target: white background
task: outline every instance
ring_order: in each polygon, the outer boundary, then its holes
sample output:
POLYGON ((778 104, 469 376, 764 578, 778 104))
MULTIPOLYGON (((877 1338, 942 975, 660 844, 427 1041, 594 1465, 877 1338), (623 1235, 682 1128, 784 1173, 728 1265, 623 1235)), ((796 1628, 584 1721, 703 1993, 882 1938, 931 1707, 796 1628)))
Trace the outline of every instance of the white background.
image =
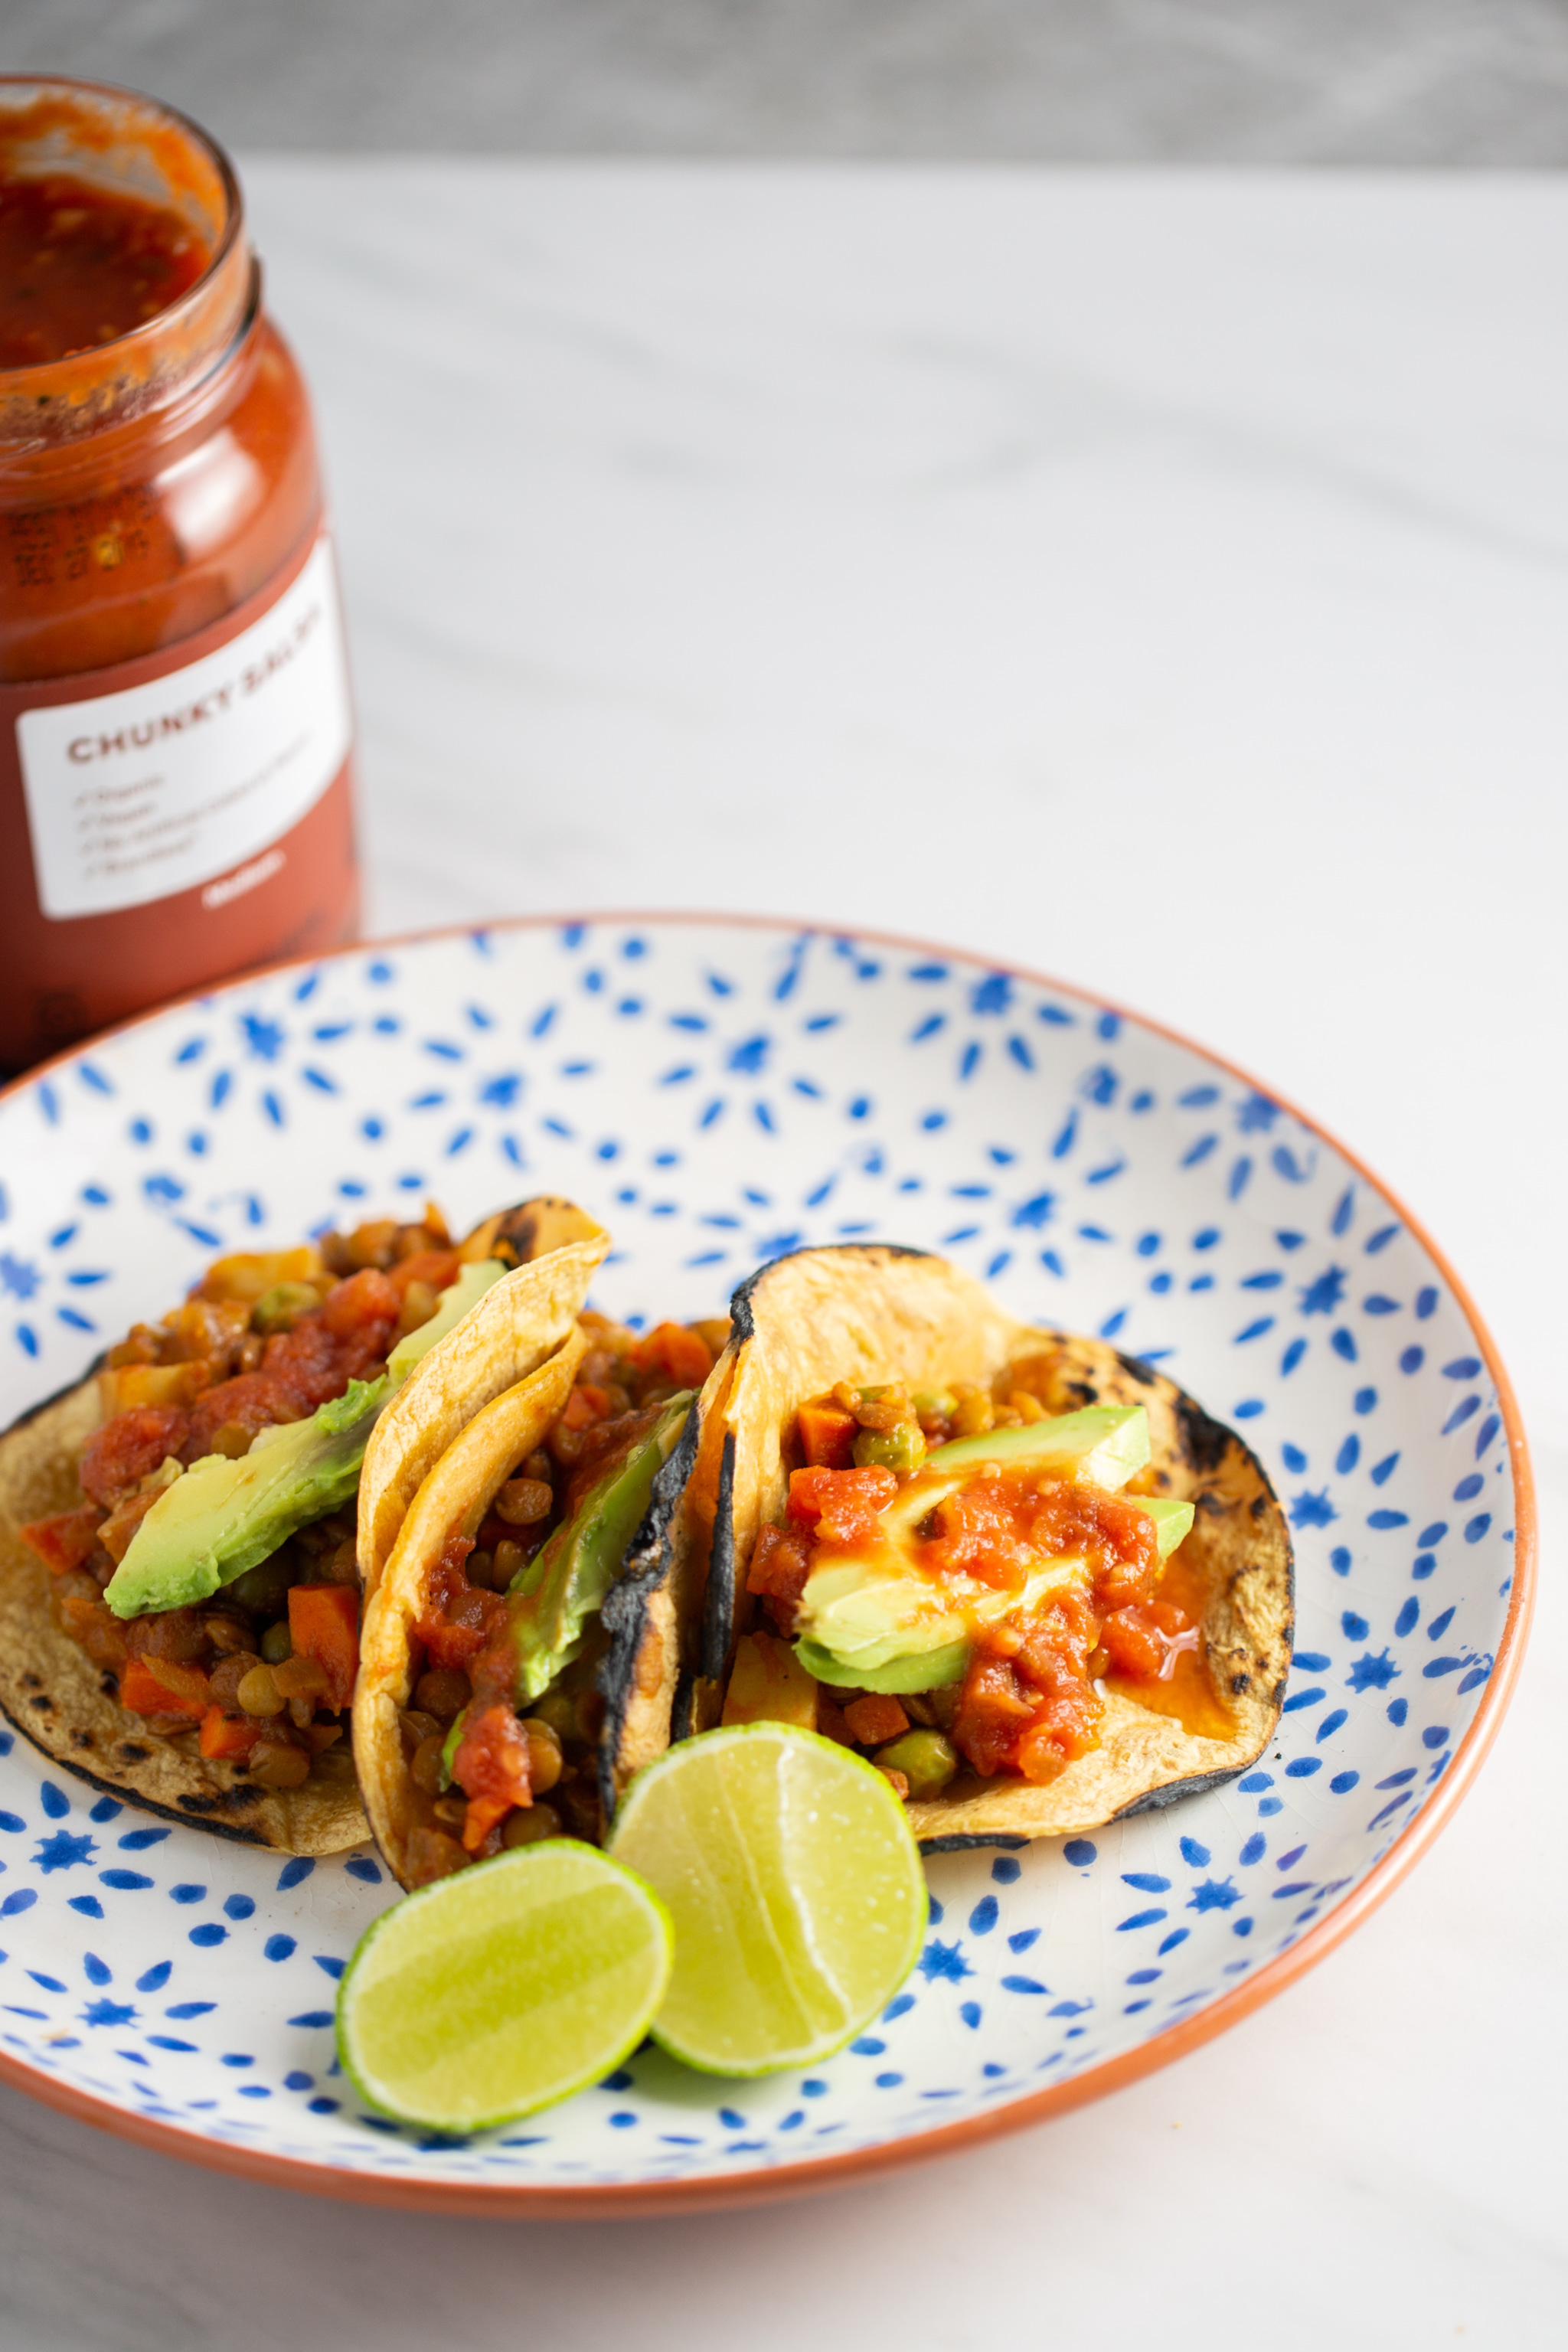
POLYGON ((17 2346, 269 2348, 284 2335, 351 2347, 1203 2347, 1241 2333, 1297 2352, 1472 2344, 1527 2352, 1564 2343, 1563 1606, 1550 1556, 1568 1503, 1563 902, 1568 859, 1568 188, 1525 180, 288 163, 247 173, 275 310, 306 362, 324 428, 360 704, 374 919, 381 927, 595 904, 770 909, 910 930, 1054 971, 1190 1032, 1320 1118, 1391 1184, 1469 1284, 1517 1378, 1544 1491, 1547 1584, 1521 1695, 1478 1790, 1409 1884, 1318 1973, 1219 2042, 1113 2098, 1026 2136, 868 2188, 752 2214, 605 2226, 468 2224, 331 2208, 189 2171, 0 2096, 0 2331, 17 2346))

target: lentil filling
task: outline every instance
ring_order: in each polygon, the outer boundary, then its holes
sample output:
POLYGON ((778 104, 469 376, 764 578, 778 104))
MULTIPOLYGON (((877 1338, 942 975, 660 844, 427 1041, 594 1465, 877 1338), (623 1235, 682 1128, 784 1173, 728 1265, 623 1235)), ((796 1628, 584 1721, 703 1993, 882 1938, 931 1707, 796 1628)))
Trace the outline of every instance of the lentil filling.
POLYGON ((399 1719, 418 1821, 407 1839, 407 1884, 416 1886, 506 1849, 563 1834, 596 1843, 602 1834, 596 1748, 605 1711, 595 1677, 605 1643, 595 1622, 582 1646, 534 1698, 520 1696, 520 1644, 535 1591, 530 1571, 553 1538, 570 1529, 588 1499, 645 1445, 683 1392, 700 1388, 728 1338, 728 1323, 662 1324, 643 1336, 596 1313, 578 1317, 588 1343, 565 1405, 538 1446, 515 1465, 473 1538, 455 1525, 426 1586, 414 1639, 412 1702, 399 1719))
POLYGON ((285 1253, 232 1255, 216 1263, 184 1304, 157 1324, 139 1324, 110 1352, 99 1380, 106 1419, 86 1444, 79 1470, 82 1506, 22 1528, 20 1537, 50 1570, 54 1618, 117 1687, 120 1702, 160 1736, 231 1765, 260 1786, 284 1790, 347 1768, 347 1717, 358 1664, 359 1592, 353 1512, 337 1510, 299 1529, 271 1554, 202 1603, 120 1619, 101 1597, 142 1519, 181 1467, 214 1454, 242 1458, 260 1430, 305 1419, 355 1381, 378 1379, 396 1341, 435 1314, 439 1292, 457 1279, 459 1258, 439 1211, 429 1205, 418 1223, 377 1221, 285 1253))

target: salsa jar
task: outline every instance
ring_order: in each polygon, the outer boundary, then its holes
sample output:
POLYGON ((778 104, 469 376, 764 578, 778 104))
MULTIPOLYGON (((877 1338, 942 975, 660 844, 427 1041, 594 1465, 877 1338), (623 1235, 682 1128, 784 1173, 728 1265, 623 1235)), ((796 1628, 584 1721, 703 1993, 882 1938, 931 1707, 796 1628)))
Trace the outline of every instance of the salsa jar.
POLYGON ((291 354, 265 311, 236 174, 217 145, 178 112, 135 93, 81 82, 0 76, 0 1066, 16 1068, 146 1006, 270 960, 327 950, 355 935, 359 899, 353 807, 353 721, 338 595, 308 394, 291 354))

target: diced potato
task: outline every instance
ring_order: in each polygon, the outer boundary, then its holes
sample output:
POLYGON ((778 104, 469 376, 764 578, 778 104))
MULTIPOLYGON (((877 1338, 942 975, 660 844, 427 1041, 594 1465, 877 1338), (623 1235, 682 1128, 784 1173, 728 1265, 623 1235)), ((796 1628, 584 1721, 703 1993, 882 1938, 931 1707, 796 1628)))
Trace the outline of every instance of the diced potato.
POLYGON ((761 1721, 778 1722, 810 1730, 816 1729, 818 1684, 800 1664, 789 1643, 761 1633, 741 1637, 723 1708, 722 1722, 725 1727, 761 1721))
POLYGON ((199 1296, 209 1300, 233 1299, 253 1305, 268 1290, 283 1283, 313 1283, 325 1277, 325 1267, 320 1254, 313 1244, 279 1252, 231 1255, 213 1264, 199 1287, 199 1296))
POLYGON ((164 1365, 134 1364, 100 1371, 98 1376, 101 1412, 105 1421, 135 1406, 186 1406, 192 1403, 205 1383, 205 1369, 194 1363, 185 1362, 164 1365))

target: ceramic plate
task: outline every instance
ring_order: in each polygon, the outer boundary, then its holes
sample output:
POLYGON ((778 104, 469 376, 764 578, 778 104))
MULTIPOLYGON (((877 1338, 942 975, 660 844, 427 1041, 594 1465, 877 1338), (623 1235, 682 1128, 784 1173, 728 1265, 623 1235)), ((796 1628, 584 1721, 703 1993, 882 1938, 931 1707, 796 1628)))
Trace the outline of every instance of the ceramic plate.
POLYGON ((0 2073, 25 2090, 173 2153, 330 2193, 447 2207, 601 2210, 721 2202, 816 2185, 1033 2119, 1163 2063, 1279 1989, 1365 1913, 1433 1834, 1478 1763, 1517 1666, 1529 1575, 1529 1474, 1504 1376, 1460 1290, 1421 1235, 1355 1160, 1268 1094, 1182 1040, 1049 982, 911 944, 728 920, 607 919, 438 936, 279 971, 173 1008, 67 1057, 0 1099, 0 1375, 5 1420, 79 1376, 99 1348, 173 1303, 210 1258, 437 1198, 458 1227, 528 1191, 561 1191, 603 1217, 617 1238, 594 1303, 627 1318, 713 1316, 756 1262, 801 1244, 873 1235, 941 1249, 989 1284, 1019 1317, 1100 1335, 1165 1369, 1258 1450, 1288 1506, 1298 1551, 1298 1648, 1279 1734, 1258 1768, 1215 1793, 1070 1841, 932 1858, 931 1931, 913 1977, 870 2031, 812 2074, 734 2084, 685 2074, 651 2049, 570 2104, 515 2128, 455 2144, 365 2116, 332 2060, 334 1985, 360 1932, 396 1892, 370 1849, 322 1862, 287 1861, 156 1821, 96 1792, 11 1737, 0 1767, 0 2073))

